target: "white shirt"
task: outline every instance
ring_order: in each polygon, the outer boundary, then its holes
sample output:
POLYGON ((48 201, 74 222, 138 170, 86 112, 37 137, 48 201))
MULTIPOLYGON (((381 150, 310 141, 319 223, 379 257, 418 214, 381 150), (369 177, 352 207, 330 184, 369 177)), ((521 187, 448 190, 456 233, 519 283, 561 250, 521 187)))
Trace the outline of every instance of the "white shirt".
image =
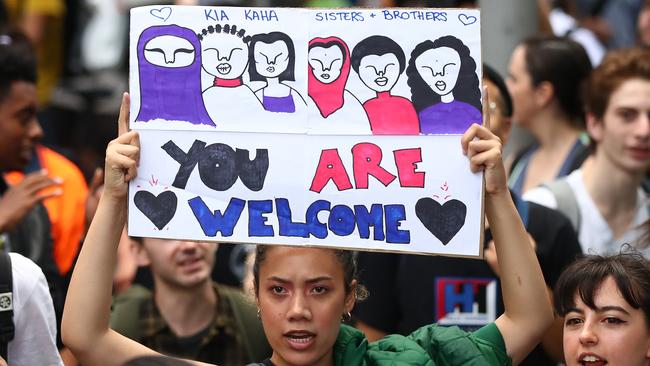
POLYGON ((12 263, 14 320, 15 332, 14 339, 8 343, 8 365, 15 366, 63 366, 56 344, 56 320, 52 301, 44 274, 38 266, 30 260, 17 253, 9 253, 12 263))
MULTIPOLYGON (((637 228, 649 219, 648 198, 645 192, 639 187, 637 191, 637 200, 636 211, 632 225, 620 238, 614 238, 614 234, 586 189, 583 179, 582 169, 578 169, 564 178, 574 192, 578 206, 580 218, 580 226, 577 233, 584 254, 609 254, 618 253, 622 245, 626 243, 634 245, 643 232, 637 228)), ((554 195, 548 188, 540 186, 525 193, 522 198, 557 210, 558 205, 554 195)), ((646 258, 650 258, 650 247, 640 251, 646 258)))

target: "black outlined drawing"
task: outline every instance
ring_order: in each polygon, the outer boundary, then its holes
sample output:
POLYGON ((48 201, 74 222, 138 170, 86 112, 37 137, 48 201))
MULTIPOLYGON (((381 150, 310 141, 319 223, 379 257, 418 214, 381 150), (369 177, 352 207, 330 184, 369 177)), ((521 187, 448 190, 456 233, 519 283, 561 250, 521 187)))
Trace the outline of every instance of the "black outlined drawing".
POLYGON ((249 64, 249 75, 251 81, 266 81, 266 86, 256 91, 255 94, 262 103, 264 109, 271 112, 294 113, 296 109, 306 105, 304 98, 293 88, 283 82, 286 81, 295 81, 295 51, 293 42, 287 34, 280 32, 271 32, 264 34, 256 34, 250 39, 249 64))
POLYGON ((236 25, 224 24, 226 25, 216 24, 215 26, 211 25, 201 31, 198 35, 202 48, 202 59, 203 69, 214 78, 213 85, 203 91, 203 98, 208 112, 212 119, 218 122, 231 123, 236 123, 238 119, 250 112, 262 109, 261 103, 250 88, 242 82, 242 77, 248 65, 249 55, 248 43, 250 38, 244 29, 238 29, 236 25))
POLYGON ((338 125, 338 129, 342 132, 346 130, 351 131, 362 128, 364 133, 371 133, 366 113, 357 97, 345 89, 350 70, 350 53, 347 44, 338 37, 331 36, 324 38, 314 38, 309 42, 308 61, 308 93, 319 113, 325 119, 323 126, 330 127, 338 125), (333 118, 336 114, 337 118, 333 118))
POLYGON ((405 56, 401 47, 393 40, 385 36, 375 35, 364 39, 355 46, 352 53, 351 62, 353 68, 357 73, 362 82, 370 89, 376 92, 376 97, 366 101, 363 105, 369 120, 373 134, 401 134, 416 135, 420 133, 418 116, 410 100, 403 97, 390 95, 390 91, 395 85, 406 66, 405 56))
POLYGON ((473 123, 482 123, 479 81, 476 72, 476 64, 470 53, 469 48, 459 39, 453 36, 444 36, 433 41, 427 40, 417 45, 412 52, 407 69, 408 84, 411 88, 412 100, 418 114, 421 132, 425 134, 461 134, 473 123))
POLYGON ((201 46, 196 35, 192 30, 176 25, 165 25, 148 27, 140 35, 137 47, 140 96, 140 109, 135 120, 145 122, 159 119, 181 121, 186 121, 193 124, 216 125, 209 116, 203 102, 201 91, 201 46))

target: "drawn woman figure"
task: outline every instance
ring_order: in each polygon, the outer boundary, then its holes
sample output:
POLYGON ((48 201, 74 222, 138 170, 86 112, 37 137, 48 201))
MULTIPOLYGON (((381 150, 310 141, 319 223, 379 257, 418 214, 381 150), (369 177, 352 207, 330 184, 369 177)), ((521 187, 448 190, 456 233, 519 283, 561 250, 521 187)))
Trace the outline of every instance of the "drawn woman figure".
POLYGON ((242 83, 242 77, 248 65, 249 55, 248 43, 251 37, 245 34, 245 30, 234 25, 227 24, 223 25, 218 24, 214 26, 210 25, 198 34, 202 47, 202 61, 204 70, 215 78, 212 86, 203 91, 203 97, 205 105, 210 116, 225 129, 241 129, 242 116, 249 116, 256 111, 263 112, 261 104, 250 87, 242 83))
POLYGON ((337 37, 332 36, 325 38, 314 38, 309 42, 308 61, 308 93, 323 120, 310 119, 310 127, 315 131, 328 133, 371 134, 368 118, 361 103, 355 96, 345 89, 350 70, 350 54, 349 49, 344 41, 337 37))
POLYGON ((135 121, 147 122, 159 119, 171 121, 186 121, 193 124, 216 125, 209 116, 204 105, 201 90, 200 80, 201 76, 201 46, 196 34, 192 30, 176 25, 166 25, 162 26, 153 26, 144 30, 139 37, 137 48, 140 95, 140 108, 135 121))
POLYGON ((361 80, 367 87, 376 92, 376 97, 366 101, 363 106, 369 118, 373 134, 391 134, 414 135, 420 134, 418 116, 410 100, 400 96, 391 95, 390 91, 394 87, 405 68, 405 56, 401 47, 393 40, 385 36, 374 35, 362 40, 353 48, 351 60, 352 66, 361 80))
POLYGON ((287 34, 280 32, 273 32, 265 34, 257 34, 251 38, 249 46, 249 73, 251 81, 266 81, 267 85, 254 93, 260 100, 265 110, 274 112, 295 113, 297 102, 301 106, 307 106, 304 98, 294 89, 282 82, 287 80, 295 81, 294 73, 295 67, 295 51, 293 42, 287 34))
POLYGON ((412 52, 407 69, 408 84, 411 88, 412 100, 418 114, 420 122, 420 129, 423 134, 461 134, 473 123, 481 123, 482 119, 481 111, 479 81, 476 72, 476 63, 470 55, 469 48, 463 44, 461 40, 452 36, 444 36, 433 41, 427 40, 417 45, 412 52))

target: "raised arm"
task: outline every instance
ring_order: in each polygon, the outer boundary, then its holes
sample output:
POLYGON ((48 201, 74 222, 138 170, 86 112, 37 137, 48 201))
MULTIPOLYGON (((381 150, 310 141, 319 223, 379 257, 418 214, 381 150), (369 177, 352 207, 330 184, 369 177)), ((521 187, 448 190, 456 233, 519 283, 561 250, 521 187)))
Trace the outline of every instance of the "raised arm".
POLYGON ((505 312, 495 322, 504 339, 508 355, 512 358, 514 364, 518 364, 540 341, 544 333, 553 321, 553 315, 543 276, 533 248, 510 195, 507 185, 505 171, 502 160, 502 148, 501 141, 485 127, 473 124, 462 137, 463 150, 469 158, 472 171, 484 171, 485 185, 485 209, 495 243, 501 273, 500 277, 505 308, 505 312))
POLYGON ((96 212, 89 229, 73 273, 65 305, 62 326, 62 337, 65 344, 82 364, 93 365, 122 365, 127 361, 137 357, 154 354, 154 351, 123 336, 109 328, 112 281, 116 263, 116 254, 121 232, 126 220, 128 182, 135 177, 139 153, 139 139, 136 131, 127 132, 128 127, 129 96, 124 94, 119 119, 119 137, 109 143, 106 153, 104 188, 96 212))

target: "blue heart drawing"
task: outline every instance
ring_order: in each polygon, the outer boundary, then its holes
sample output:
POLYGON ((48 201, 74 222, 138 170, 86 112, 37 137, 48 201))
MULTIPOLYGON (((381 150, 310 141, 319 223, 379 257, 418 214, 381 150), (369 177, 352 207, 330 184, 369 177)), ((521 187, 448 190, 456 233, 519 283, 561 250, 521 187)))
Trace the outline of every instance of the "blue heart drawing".
POLYGON ((172 11, 171 7, 162 7, 162 8, 150 10, 150 14, 155 17, 164 21, 166 21, 170 16, 172 11))
POLYGON ((465 26, 473 24, 477 21, 477 17, 473 16, 469 16, 461 13, 458 16, 459 21, 465 26))

